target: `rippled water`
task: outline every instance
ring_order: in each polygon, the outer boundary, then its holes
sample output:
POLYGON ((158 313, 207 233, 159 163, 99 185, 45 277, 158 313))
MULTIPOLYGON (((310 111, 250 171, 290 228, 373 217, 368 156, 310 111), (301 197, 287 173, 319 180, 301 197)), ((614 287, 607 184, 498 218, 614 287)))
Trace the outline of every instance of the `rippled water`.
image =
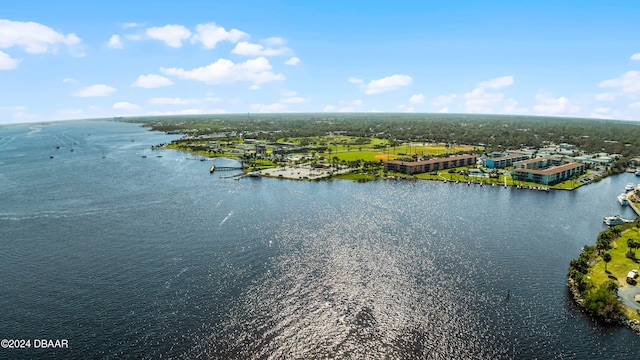
POLYGON ((101 358, 352 358, 506 359, 519 358, 638 358, 640 338, 625 328, 603 325, 575 308, 565 288, 568 262, 603 229, 602 217, 613 213, 634 216, 614 200, 628 182, 640 182, 629 173, 570 192, 541 192, 423 181, 355 183, 343 181, 299 182, 262 178, 236 181, 209 174, 210 162, 186 160, 188 155, 172 151, 150 151, 149 146, 172 139, 167 135, 147 132, 132 124, 97 122, 75 122, 0 128, 0 309, 0 337, 69 339, 69 350, 0 350, 0 357, 101 358))

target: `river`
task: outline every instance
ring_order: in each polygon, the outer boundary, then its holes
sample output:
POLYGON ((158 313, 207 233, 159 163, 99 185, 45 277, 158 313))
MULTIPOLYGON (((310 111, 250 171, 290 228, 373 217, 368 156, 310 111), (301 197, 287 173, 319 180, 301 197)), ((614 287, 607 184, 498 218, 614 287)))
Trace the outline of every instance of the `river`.
MULTIPOLYGON (((170 150, 153 150, 149 147, 177 137, 148 131, 136 124, 102 121, 74 121, 0 127, 0 337, 4 339, 67 339, 69 347, 58 349, 0 349, 0 358, 289 358, 570 359, 599 358, 638 359, 640 338, 630 330, 594 320, 575 306, 566 288, 567 266, 585 244, 595 244, 597 233, 604 229, 602 218, 613 213, 633 218, 631 209, 621 207, 615 200, 628 182, 640 182, 632 173, 611 177, 573 191, 546 192, 428 181, 379 181, 364 183, 344 181, 293 181, 264 178, 224 179, 221 173, 208 174, 211 161, 187 160, 191 155, 170 150)), ((223 159, 212 162, 222 167, 232 161, 223 159)))

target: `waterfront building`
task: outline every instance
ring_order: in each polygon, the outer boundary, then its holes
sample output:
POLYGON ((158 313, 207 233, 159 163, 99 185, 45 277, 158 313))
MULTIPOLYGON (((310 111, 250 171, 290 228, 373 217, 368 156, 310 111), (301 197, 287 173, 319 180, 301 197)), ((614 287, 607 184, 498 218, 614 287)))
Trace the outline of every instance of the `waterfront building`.
POLYGON ((536 158, 515 163, 514 168, 511 172, 513 180, 522 181, 533 182, 546 185, 552 185, 569 179, 575 175, 584 173, 585 169, 585 165, 581 163, 555 158, 536 158))
POLYGON ((483 159, 483 165, 488 168, 494 169, 501 168, 513 165, 513 163, 521 161, 528 159, 528 156, 521 154, 512 154, 496 153, 492 153, 491 158, 483 159))
POLYGON ((472 155, 460 155, 444 158, 435 158, 427 160, 419 161, 414 162, 410 161, 392 160, 384 162, 384 171, 393 171, 408 174, 416 174, 464 166, 476 165, 476 157, 472 155))

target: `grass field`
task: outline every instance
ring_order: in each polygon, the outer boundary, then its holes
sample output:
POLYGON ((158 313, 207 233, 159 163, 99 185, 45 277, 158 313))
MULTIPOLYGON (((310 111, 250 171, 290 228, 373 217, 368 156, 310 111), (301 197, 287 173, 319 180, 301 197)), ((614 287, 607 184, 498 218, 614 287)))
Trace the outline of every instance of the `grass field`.
MULTIPOLYGON (((606 266, 609 273, 605 272, 605 263, 601 256, 597 258, 596 263, 591 266, 587 274, 595 286, 599 286, 615 278, 615 282, 620 286, 626 286, 626 276, 629 271, 633 269, 640 269, 640 265, 638 261, 626 257, 626 254, 629 250, 627 243, 627 238, 632 238, 636 240, 640 240, 640 229, 629 224, 620 226, 628 229, 623 231, 618 239, 611 244, 613 248, 607 251, 611 255, 612 259, 606 266)), ((630 311, 629 316, 640 321, 640 317, 635 311, 630 311)), ((640 254, 640 250, 636 250, 636 255, 640 254)))

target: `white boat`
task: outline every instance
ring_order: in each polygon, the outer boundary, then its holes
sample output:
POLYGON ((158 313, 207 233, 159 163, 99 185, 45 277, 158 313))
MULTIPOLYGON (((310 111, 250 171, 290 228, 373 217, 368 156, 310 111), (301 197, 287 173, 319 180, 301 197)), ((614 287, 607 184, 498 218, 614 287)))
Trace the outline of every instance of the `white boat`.
POLYGON ((633 183, 628 183, 625 187, 626 192, 634 190, 635 186, 633 183))
POLYGON ((623 206, 627 206, 628 204, 628 199, 626 194, 624 193, 622 194, 620 194, 617 198, 618 202, 623 206))
POLYGON ((635 174, 636 176, 640 176, 640 169, 636 169, 635 174))
POLYGON ((603 221, 606 225, 611 226, 632 222, 634 220, 629 219, 625 219, 623 218, 619 215, 611 215, 613 216, 608 216, 603 218, 603 221))

